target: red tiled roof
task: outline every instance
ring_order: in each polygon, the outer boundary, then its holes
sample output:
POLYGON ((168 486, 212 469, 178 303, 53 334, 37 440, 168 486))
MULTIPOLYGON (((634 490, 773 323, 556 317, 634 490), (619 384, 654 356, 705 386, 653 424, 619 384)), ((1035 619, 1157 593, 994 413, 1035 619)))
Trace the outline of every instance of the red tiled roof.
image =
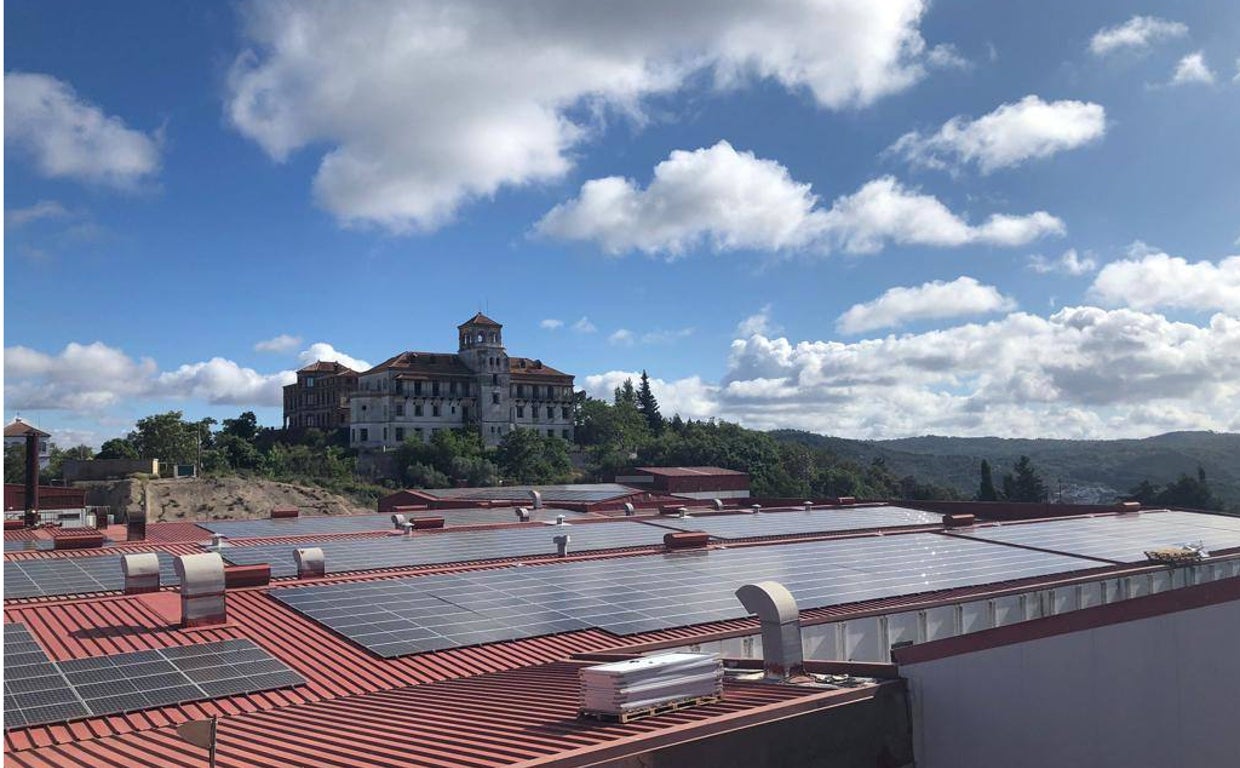
POLYGON ((338 362, 321 361, 317 361, 298 370, 298 373, 329 373, 333 374, 348 373, 357 373, 356 371, 338 362))
POLYGON ((42 437, 50 437, 50 434, 43 431, 27 423, 20 420, 16 420, 4 427, 4 437, 23 436, 32 433, 42 437))
POLYGON ((392 357, 364 372, 368 374, 388 370, 409 374, 470 376, 474 374, 455 353, 446 353, 406 351, 392 357))
POLYGON ((460 328, 469 325, 479 325, 497 327, 502 327, 502 324, 490 318, 481 312, 478 312, 468 320, 458 326, 460 328))
POLYGON ((561 377, 572 380, 572 376, 547 365, 540 360, 521 357, 509 357, 510 374, 517 380, 526 377, 535 377, 539 378, 552 377, 561 377))

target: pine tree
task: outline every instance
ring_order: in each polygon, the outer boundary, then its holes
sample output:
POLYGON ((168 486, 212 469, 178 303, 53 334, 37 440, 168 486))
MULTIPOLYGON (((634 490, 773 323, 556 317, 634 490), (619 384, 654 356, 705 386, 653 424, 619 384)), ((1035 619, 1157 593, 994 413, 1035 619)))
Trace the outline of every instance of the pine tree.
POLYGON ((1022 455, 1014 466, 1014 474, 1005 474, 1003 481, 1005 500, 1019 502, 1046 502, 1049 494, 1044 482, 1033 467, 1029 458, 1022 455))
POLYGON ((638 409, 645 418, 652 434, 659 435, 666 424, 660 413, 658 402, 651 389, 647 372, 643 370, 640 378, 640 382, 637 392, 637 403, 638 409))
POLYGON ((977 496, 977 501, 998 501, 998 494, 994 485, 991 467, 987 460, 981 461, 980 478, 980 484, 977 496))

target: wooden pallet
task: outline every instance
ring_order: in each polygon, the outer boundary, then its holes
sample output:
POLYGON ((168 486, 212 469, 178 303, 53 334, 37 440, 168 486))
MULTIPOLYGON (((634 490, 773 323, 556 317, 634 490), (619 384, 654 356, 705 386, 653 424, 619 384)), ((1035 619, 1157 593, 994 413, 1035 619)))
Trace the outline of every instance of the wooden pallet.
POLYGON ((592 711, 583 709, 579 712, 579 717, 595 719, 606 722, 619 723, 623 724, 650 717, 669 713, 700 705, 716 703, 722 698, 718 695, 708 696, 690 697, 671 701, 648 707, 630 710, 621 713, 592 711))

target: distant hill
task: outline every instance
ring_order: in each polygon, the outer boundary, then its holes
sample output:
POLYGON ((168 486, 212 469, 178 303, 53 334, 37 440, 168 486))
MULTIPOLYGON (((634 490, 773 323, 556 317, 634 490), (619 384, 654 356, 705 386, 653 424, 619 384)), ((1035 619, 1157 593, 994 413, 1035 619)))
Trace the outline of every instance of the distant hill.
POLYGON ((1022 455, 1028 455, 1056 498, 1062 485, 1064 500, 1085 503, 1111 501, 1146 479, 1158 485, 1173 481, 1183 473, 1194 474, 1202 466, 1213 491, 1230 510, 1240 510, 1240 433, 1175 432, 1138 440, 1077 440, 978 438, 930 436, 878 441, 852 440, 793 430, 778 430, 770 433, 775 440, 799 442, 829 450, 841 457, 864 463, 880 457, 897 476, 913 475, 920 481, 955 487, 965 494, 977 491, 981 459, 989 459, 997 480, 1022 455))

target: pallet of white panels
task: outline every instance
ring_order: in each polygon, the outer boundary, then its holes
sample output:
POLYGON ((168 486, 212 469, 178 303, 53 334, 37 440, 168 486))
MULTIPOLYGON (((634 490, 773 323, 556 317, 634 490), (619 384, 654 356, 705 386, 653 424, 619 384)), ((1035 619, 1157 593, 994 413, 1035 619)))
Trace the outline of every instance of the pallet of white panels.
POLYGON ((580 710, 582 715, 597 717, 619 717, 681 701, 719 697, 722 693, 723 666, 715 654, 667 653, 588 667, 580 669, 580 710))

